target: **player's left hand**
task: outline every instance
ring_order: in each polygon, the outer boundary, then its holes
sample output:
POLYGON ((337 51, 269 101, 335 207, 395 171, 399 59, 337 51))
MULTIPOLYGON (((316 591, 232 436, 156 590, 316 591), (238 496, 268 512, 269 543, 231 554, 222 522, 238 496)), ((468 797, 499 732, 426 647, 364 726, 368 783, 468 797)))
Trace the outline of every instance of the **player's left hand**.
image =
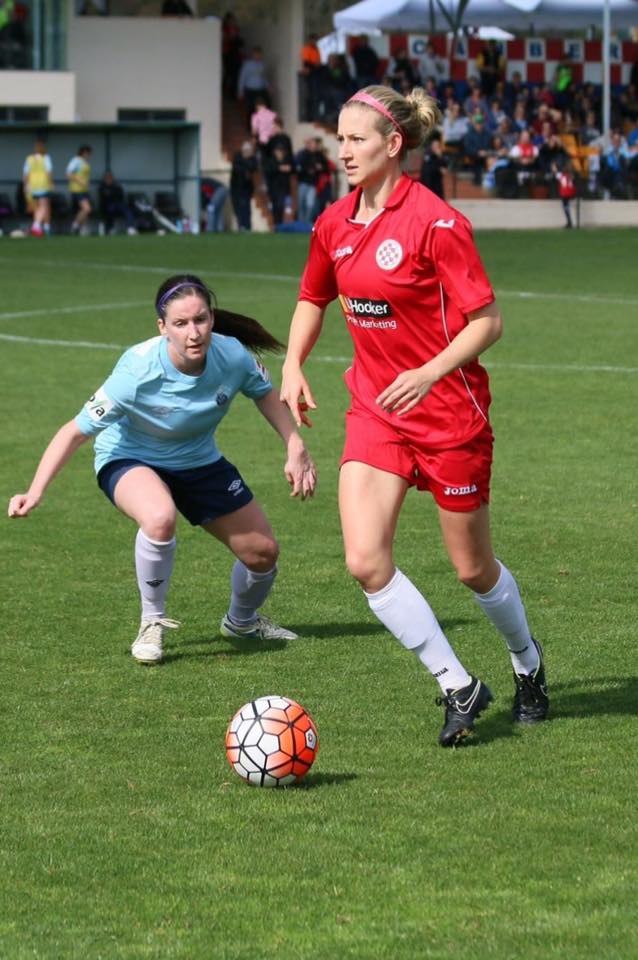
POLYGON ((287 459, 284 469, 285 476, 291 488, 291 497, 299 497, 303 500, 313 496, 317 480, 316 467, 305 447, 295 450, 289 450, 287 459))
POLYGON ((418 368, 401 372, 395 379, 376 399, 376 403, 389 413, 394 413, 401 416, 413 409, 427 394, 435 382, 425 373, 423 368, 418 368))

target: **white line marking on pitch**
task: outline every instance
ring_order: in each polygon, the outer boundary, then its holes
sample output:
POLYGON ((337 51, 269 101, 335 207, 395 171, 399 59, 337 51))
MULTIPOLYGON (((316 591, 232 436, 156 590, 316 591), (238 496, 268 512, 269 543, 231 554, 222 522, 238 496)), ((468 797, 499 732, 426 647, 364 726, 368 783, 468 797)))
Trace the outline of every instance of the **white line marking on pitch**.
MULTIPOLYGON (((41 266, 58 268, 72 265, 75 269, 95 269, 105 271, 160 274, 167 275, 180 272, 180 268, 161 266, 151 266, 128 264, 120 264, 86 261, 41 260, 36 258, 29 260, 7 257, 0 257, 0 262, 19 264, 30 262, 41 266)), ((496 289, 496 295, 505 298, 540 300, 552 300, 585 303, 596 303, 618 305, 638 305, 638 298, 601 295, 557 292, 516 291, 496 289)), ((244 272, 225 270, 211 270, 205 266, 194 270, 211 277, 236 279, 299 283, 300 275, 286 275, 244 272)))
MULTIPOLYGON (((591 365, 502 362, 488 363, 484 365, 489 368, 498 370, 547 371, 582 373, 615 373, 634 374, 638 373, 638 367, 624 367, 609 365, 591 365)), ((60 340, 45 338, 37 338, 7 334, 0 334, 0 340, 27 344, 94 349, 124 350, 128 347, 122 344, 85 341, 60 340)), ((352 363, 352 357, 323 355, 309 357, 309 362, 318 362, 340 364, 348 364, 352 363)))
POLYGON ((147 301, 131 301, 127 302, 79 305, 54 308, 43 308, 24 311, 19 311, 0 313, 0 320, 5 320, 29 318, 41 316, 64 315, 82 313, 90 313, 98 311, 106 311, 147 305, 147 301))

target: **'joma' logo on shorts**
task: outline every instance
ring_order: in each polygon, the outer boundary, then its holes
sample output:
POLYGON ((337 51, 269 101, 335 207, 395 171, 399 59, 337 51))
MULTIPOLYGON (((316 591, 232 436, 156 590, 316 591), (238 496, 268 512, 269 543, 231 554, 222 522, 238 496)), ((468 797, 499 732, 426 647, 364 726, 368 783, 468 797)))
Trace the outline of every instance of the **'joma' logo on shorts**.
POLYGON ((476 484, 466 485, 467 486, 449 487, 449 486, 444 489, 444 494, 447 496, 457 496, 475 493, 479 490, 478 489, 476 484))

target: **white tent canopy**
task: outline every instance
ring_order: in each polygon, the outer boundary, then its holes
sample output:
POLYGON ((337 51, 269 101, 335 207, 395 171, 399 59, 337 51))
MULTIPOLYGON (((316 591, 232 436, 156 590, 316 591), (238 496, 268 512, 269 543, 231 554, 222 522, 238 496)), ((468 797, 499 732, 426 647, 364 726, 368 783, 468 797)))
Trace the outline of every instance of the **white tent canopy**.
MULTIPOLYGON (((487 25, 523 32, 550 30, 581 29, 601 24, 605 0, 470 0, 465 11, 463 21, 465 25, 475 27, 487 25)), ((335 13, 333 19, 335 28, 352 33, 363 33, 375 30, 425 32, 430 30, 430 0, 363 0, 335 13)), ((614 29, 638 26, 638 0, 607 0, 614 29)), ((433 0, 434 32, 446 32, 449 28, 449 21, 441 14, 441 5, 453 17, 458 7, 458 0, 433 0)))

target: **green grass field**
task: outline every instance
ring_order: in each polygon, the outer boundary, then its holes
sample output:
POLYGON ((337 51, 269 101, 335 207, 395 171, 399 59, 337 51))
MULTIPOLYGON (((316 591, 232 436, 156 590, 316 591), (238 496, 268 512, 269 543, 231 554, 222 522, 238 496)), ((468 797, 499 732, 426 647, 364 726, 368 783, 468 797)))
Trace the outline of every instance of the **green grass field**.
MULTIPOLYGON (((545 645, 552 700, 551 723, 514 731, 509 719, 513 685, 505 647, 448 567, 429 495, 409 494, 395 544, 397 562, 425 592, 466 665, 489 681, 496 698, 471 745, 446 752, 435 743, 442 721, 434 680, 377 624, 343 564, 335 497, 350 339, 334 306, 307 370, 320 405, 308 441, 321 475, 313 502, 291 501, 283 476, 283 448, 249 402, 239 399, 219 432, 221 449, 239 466, 268 512, 281 544, 280 577, 266 611, 303 636, 288 645, 235 646, 217 636, 229 589, 230 556, 211 539, 182 521, 168 614, 181 620, 161 668, 142 668, 128 654, 139 616, 132 557, 134 529, 97 491, 88 444, 54 482, 40 509, 25 521, 2 521, 2 686, 0 946, 1 959, 184 958, 190 960, 417 960, 421 958, 634 960, 638 955, 638 842, 636 826, 636 550, 638 494, 635 425, 638 394, 637 231, 481 233, 477 239, 505 317, 505 337, 484 357, 492 379, 496 447, 492 521, 498 553, 519 579, 535 634, 545 645), (269 692, 300 699, 317 722, 322 748, 305 784, 282 792, 249 788, 228 767, 222 746, 227 721, 242 703, 269 692)), ((252 314, 285 339, 307 245, 305 237, 232 236, 1 240, 0 383, 4 427, 0 436, 0 487, 4 501, 25 488, 48 438, 101 385, 123 347, 154 334, 154 291, 167 274, 187 268, 209 281, 222 305, 252 314)), ((277 379, 281 360, 268 364, 277 379)))

